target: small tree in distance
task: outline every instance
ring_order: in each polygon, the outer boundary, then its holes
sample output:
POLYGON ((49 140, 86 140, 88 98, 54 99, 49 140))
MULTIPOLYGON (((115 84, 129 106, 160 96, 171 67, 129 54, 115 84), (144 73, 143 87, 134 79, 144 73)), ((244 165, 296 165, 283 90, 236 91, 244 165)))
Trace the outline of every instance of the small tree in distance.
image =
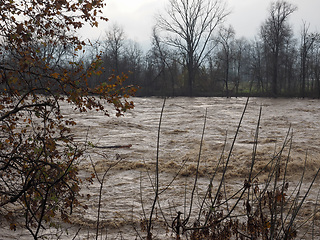
POLYGON ((129 109, 133 108, 133 103, 126 99, 135 92, 135 87, 123 87, 126 76, 112 76, 108 78, 99 86, 89 87, 86 80, 92 76, 101 74, 100 66, 102 62, 99 55, 87 66, 77 57, 87 44, 76 36, 76 31, 87 23, 93 26, 98 26, 98 20, 108 21, 100 15, 105 4, 100 0, 64 0, 44 1, 40 0, 12 1, 4 1, 0 0, 0 86, 1 90, 0 103, 0 214, 6 218, 10 224, 11 229, 15 229, 17 225, 13 214, 17 206, 22 206, 25 226, 30 232, 34 239, 42 238, 42 230, 49 226, 54 226, 53 217, 61 216, 62 220, 68 222, 74 206, 78 204, 77 198, 80 187, 80 181, 77 176, 78 171, 77 164, 82 155, 83 151, 73 140, 70 127, 77 123, 61 113, 60 105, 61 101, 65 101, 81 112, 92 110, 101 111, 108 115, 104 105, 105 101, 114 106, 117 116, 129 109))

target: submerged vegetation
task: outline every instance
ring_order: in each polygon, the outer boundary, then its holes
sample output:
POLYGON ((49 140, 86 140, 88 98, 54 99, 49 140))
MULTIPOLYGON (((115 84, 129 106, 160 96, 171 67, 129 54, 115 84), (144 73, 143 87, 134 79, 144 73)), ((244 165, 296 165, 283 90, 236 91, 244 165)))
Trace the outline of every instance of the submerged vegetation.
MULTIPOLYGON (((309 197, 310 191, 320 191, 315 189, 314 184, 319 174, 320 167, 307 186, 303 186, 305 169, 303 169, 298 181, 294 183, 289 181, 287 175, 292 139, 292 133, 290 127, 279 151, 274 153, 269 162, 258 173, 253 173, 256 161, 261 113, 261 108, 257 124, 253 145, 251 163, 246 177, 241 180, 243 185, 231 193, 226 191, 227 182, 226 175, 228 171, 229 163, 247 105, 247 101, 233 140, 230 150, 225 155, 223 147, 221 156, 212 175, 208 179, 206 191, 199 194, 198 186, 199 168, 201 160, 201 151, 206 122, 206 115, 205 117, 197 164, 195 171, 189 177, 195 178, 189 201, 183 201, 188 205, 183 206, 184 212, 177 211, 168 216, 164 213, 159 195, 164 193, 169 186, 159 192, 159 173, 158 148, 155 171, 155 179, 152 183, 155 198, 150 213, 149 220, 145 214, 144 222, 147 233, 147 239, 152 239, 153 234, 152 227, 159 218, 163 218, 166 227, 174 233, 176 239, 292 239, 305 237, 315 239, 315 228, 319 223, 317 216, 319 214, 318 199, 313 199, 312 206, 309 197), (156 203, 161 214, 157 218, 153 217, 153 212, 156 207, 156 203), (267 174, 267 179, 260 183, 259 178, 263 172, 267 174), (307 207, 313 209, 308 213, 303 209, 307 207), (197 198, 197 206, 193 203, 197 198)), ((175 176, 169 184, 174 185, 175 176)), ((159 134, 161 124, 162 112, 159 124, 159 134)), ((158 134, 158 147, 160 138, 158 134)))

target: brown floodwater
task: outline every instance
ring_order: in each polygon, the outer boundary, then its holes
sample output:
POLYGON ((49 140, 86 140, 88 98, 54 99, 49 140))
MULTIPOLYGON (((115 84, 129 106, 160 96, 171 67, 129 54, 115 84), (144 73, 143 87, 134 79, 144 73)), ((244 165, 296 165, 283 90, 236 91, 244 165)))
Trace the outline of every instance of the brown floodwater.
MULTIPOLYGON (((253 175, 262 185, 268 178, 271 167, 270 161, 282 150, 282 166, 287 162, 286 177, 292 192, 304 173, 302 193, 305 192, 320 166, 320 101, 307 99, 288 99, 250 98, 234 146, 230 152, 237 128, 247 100, 246 98, 189 98, 179 97, 167 99, 164 108, 160 133, 158 154, 159 166, 160 205, 157 205, 154 233, 159 239, 166 239, 171 236, 163 226, 166 220, 170 224, 180 210, 185 215, 189 210, 191 195, 194 184, 198 160, 200 159, 199 170, 199 178, 197 182, 191 218, 195 219, 210 180, 215 172, 218 161, 222 158, 226 162, 229 155, 229 160, 225 177, 225 194, 230 196, 243 186, 244 179, 248 178, 251 167, 255 138, 258 128, 258 136, 253 175), (262 109, 260 122, 258 126, 260 108, 262 109)), ((106 173, 102 193, 101 213, 100 217, 103 237, 109 239, 134 239, 137 235, 146 236, 140 225, 141 219, 149 218, 154 196, 155 167, 157 152, 157 142, 159 122, 163 99, 157 98, 133 98, 135 109, 118 118, 113 116, 108 117, 98 112, 90 112, 83 114, 75 112, 66 104, 62 104, 63 112, 78 122, 73 131, 75 138, 80 144, 91 143, 80 166, 80 177, 85 178, 93 172, 91 159, 100 178, 106 173), (131 146, 130 148, 103 148, 116 145, 131 146)), ((75 239, 94 239, 97 214, 100 183, 95 179, 94 184, 87 184, 82 187, 82 203, 88 206, 88 210, 80 209, 71 217, 76 226, 70 226, 69 235, 63 234, 60 239, 71 239, 80 227, 81 229, 75 239)), ((318 179, 307 198, 303 214, 309 216, 317 209, 318 179)), ((29 239, 26 231, 22 230, 11 232, 5 229, 0 238, 21 239, 29 239)), ((220 166, 213 180, 213 191, 217 189, 224 169, 220 166)), ((319 223, 320 215, 316 214, 317 230, 315 234, 319 237, 319 223)), ((310 234, 310 228, 303 226, 301 233, 310 234)), ((229 202, 235 202, 236 197, 229 202)))

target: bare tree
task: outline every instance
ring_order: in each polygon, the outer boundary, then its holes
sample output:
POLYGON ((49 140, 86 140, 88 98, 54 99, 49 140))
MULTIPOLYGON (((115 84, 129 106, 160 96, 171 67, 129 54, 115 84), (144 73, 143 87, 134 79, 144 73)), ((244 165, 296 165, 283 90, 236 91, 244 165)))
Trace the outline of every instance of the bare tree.
POLYGON ((125 34, 123 28, 116 24, 112 26, 111 30, 107 31, 106 34, 105 44, 107 57, 111 57, 111 66, 116 69, 114 69, 117 76, 120 73, 119 68, 119 64, 122 53, 124 46, 125 34))
POLYGON ((317 97, 320 99, 320 33, 316 33, 315 36, 315 40, 313 44, 312 64, 311 66, 314 78, 315 78, 316 84, 317 97))
POLYGON ((152 38, 152 47, 148 54, 153 60, 154 64, 157 68, 156 73, 153 80, 161 81, 161 94, 166 95, 175 96, 175 87, 176 83, 175 79, 177 79, 178 74, 179 70, 179 66, 176 52, 171 49, 161 41, 160 37, 158 33, 154 27, 152 38))
POLYGON ((264 92, 266 88, 264 82, 264 66, 263 62, 265 62, 263 56, 263 51, 262 44, 259 40, 255 39, 252 43, 251 57, 252 59, 250 66, 252 74, 250 81, 250 87, 249 91, 251 92, 254 86, 254 82, 256 82, 256 86, 255 87, 258 92, 263 93, 265 93, 264 92))
POLYGON ((121 62, 121 65, 120 70, 123 72, 130 72, 129 78, 128 80, 128 84, 135 84, 140 85, 142 72, 143 70, 143 60, 144 56, 143 51, 141 47, 138 43, 130 39, 126 41, 126 44, 124 49, 123 58, 121 62))
POLYGON ((222 27, 219 32, 218 41, 221 47, 221 50, 218 55, 219 55, 219 60, 222 61, 224 76, 225 88, 226 92, 226 96, 229 97, 229 84, 231 63, 234 58, 234 52, 235 36, 235 32, 232 26, 227 27, 229 28, 222 27))
POLYGON ((208 1, 210 0, 170 0, 169 6, 166 11, 166 15, 159 15, 157 26, 162 30, 166 31, 165 43, 174 48, 178 49, 182 56, 184 64, 188 72, 187 86, 189 95, 193 96, 193 87, 197 70, 207 55, 211 52, 213 47, 208 43, 212 40, 212 36, 217 26, 221 24, 229 13, 226 9, 225 4, 219 0, 208 1))
POLYGON ((303 26, 301 34, 301 46, 300 50, 301 66, 301 75, 300 80, 301 78, 300 87, 300 93, 302 98, 306 97, 305 96, 306 86, 306 80, 308 76, 308 66, 311 64, 307 64, 310 53, 310 51, 315 40, 315 35, 309 33, 309 26, 306 26, 306 23, 303 23, 303 26))
POLYGON ((251 50, 252 46, 250 44, 246 39, 242 37, 243 38, 237 39, 235 41, 235 60, 234 58, 235 64, 235 76, 234 80, 235 88, 235 92, 236 96, 238 96, 240 83, 242 80, 249 80, 250 70, 249 66, 251 50))
POLYGON ((273 2, 270 7, 269 16, 261 27, 261 37, 267 48, 270 52, 272 65, 272 92, 273 96, 277 96, 278 72, 280 54, 286 42, 288 42, 292 37, 292 30, 287 22, 288 18, 297 8, 293 5, 283 0, 278 0, 280 1, 273 2))

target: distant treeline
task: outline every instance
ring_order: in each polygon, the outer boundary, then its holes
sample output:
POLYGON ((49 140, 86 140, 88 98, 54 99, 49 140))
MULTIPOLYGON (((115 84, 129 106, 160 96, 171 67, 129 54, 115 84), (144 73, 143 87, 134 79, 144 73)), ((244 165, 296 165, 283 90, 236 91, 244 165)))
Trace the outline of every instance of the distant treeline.
MULTIPOLYGON (((122 27, 114 25, 108 30, 103 38, 91 43, 91 47, 87 47, 81 57, 73 55, 72 46, 61 45, 57 42, 41 46, 39 57, 45 59, 49 53, 61 62, 66 61, 66 67, 73 71, 69 63, 79 61, 84 62, 89 66, 99 55, 101 60, 97 66, 101 68, 100 74, 90 76, 87 84, 92 87, 107 81, 110 75, 128 74, 128 78, 125 84, 139 86, 137 96, 265 96, 276 97, 280 96, 320 98, 320 33, 310 31, 307 23, 302 23, 300 36, 294 36, 292 28, 288 21, 288 16, 296 10, 295 6, 285 1, 278 1, 271 4, 268 17, 261 25, 260 30, 254 39, 236 38, 235 31, 232 26, 224 26, 222 20, 230 14, 217 6, 210 8, 191 6, 202 11, 206 9, 212 9, 212 13, 207 12, 194 15, 199 16, 204 14, 213 15, 210 23, 198 21, 198 26, 191 25, 198 19, 190 19, 190 23, 186 22, 180 25, 175 24, 172 20, 178 5, 165 16, 160 16, 157 24, 153 30, 151 48, 145 52, 138 43, 126 38, 122 27), (204 30, 203 26, 211 26, 204 30), (181 28, 175 29, 176 25, 181 28), (217 17, 217 13, 222 15, 217 17)), ((2 60, 12 65, 19 57, 15 51, 8 48, 2 50, 6 53, 2 60)), ((211 1, 195 1, 200 5, 206 2, 210 5, 211 1)), ((180 4, 179 0, 174 0, 170 3, 180 4)), ((55 72, 60 72, 58 67, 55 72)), ((49 63, 43 62, 44 66, 49 63)), ((55 64, 53 60, 51 64, 55 64)))
MULTIPOLYGON (((310 32, 307 22, 303 24, 300 36, 294 36, 292 28, 288 21, 289 15, 295 11, 296 7, 285 1, 279 1, 271 4, 269 11, 269 16, 261 25, 260 30, 255 38, 250 40, 245 38, 236 39, 233 26, 224 27, 220 17, 217 21, 217 26, 213 30, 210 36, 203 34, 199 42, 205 41, 204 36, 209 37, 203 52, 201 48, 194 47, 197 43, 188 40, 195 39, 202 29, 200 24, 199 30, 187 36, 183 35, 185 29, 178 29, 173 33, 168 32, 170 20, 175 13, 170 11, 168 16, 160 16, 159 21, 153 32, 151 49, 144 53, 138 44, 125 38, 125 31, 120 27, 115 25, 107 32, 103 40, 95 43, 96 52, 103 50, 103 74, 92 78, 92 85, 104 81, 105 77, 113 73, 118 74, 131 72, 127 83, 141 86, 137 94, 147 96, 151 95, 172 96, 184 95, 205 96, 246 96, 250 95, 259 96, 313 97, 320 98, 320 35, 316 32, 310 32), (161 20, 165 22, 166 26, 161 25, 161 20), (181 35, 174 34, 181 30, 181 35), (201 56, 201 61, 196 62, 201 56)), ((191 29, 186 22, 184 28, 191 29)), ((222 11, 216 7, 216 11, 222 11)))

